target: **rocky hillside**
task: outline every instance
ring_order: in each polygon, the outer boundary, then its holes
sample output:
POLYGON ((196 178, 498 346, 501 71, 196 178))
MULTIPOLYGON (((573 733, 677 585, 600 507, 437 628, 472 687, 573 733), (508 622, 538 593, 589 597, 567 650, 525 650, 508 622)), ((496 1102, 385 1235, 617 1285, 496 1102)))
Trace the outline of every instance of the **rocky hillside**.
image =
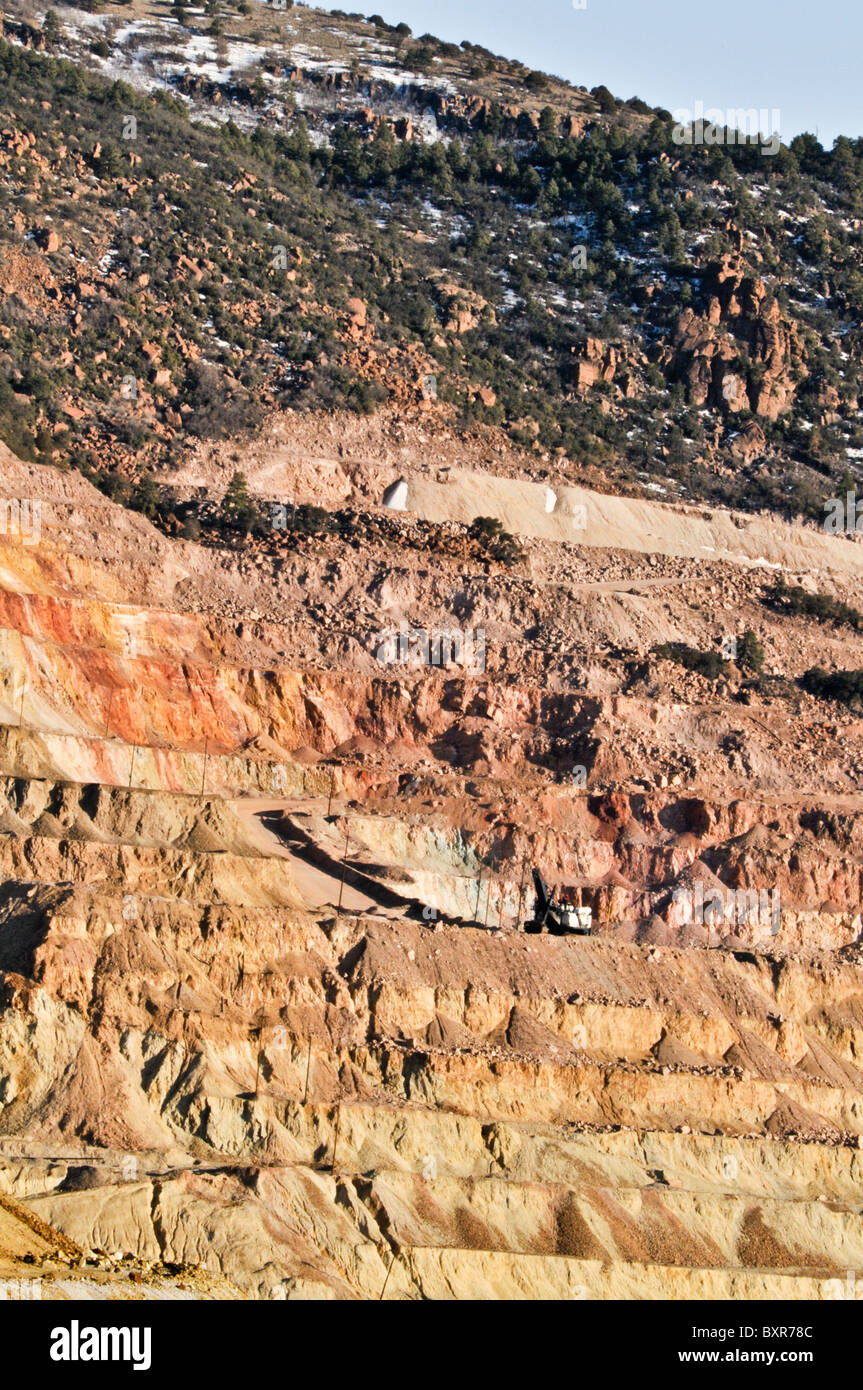
POLYGON ((146 0, 44 11, 21 0, 4 14, 0 53, 0 1282, 8 1297, 56 1299, 833 1299, 851 1296, 862 1261, 863 547, 821 526, 825 501, 853 489, 860 466, 861 142, 681 146, 670 113, 360 15, 209 0, 205 11, 146 0), (536 868, 592 926, 592 937, 527 933, 536 868))
POLYGON ((597 88, 590 92, 468 44, 458 46, 352 14, 210 1, 205 10, 156 2, 43 10, 17 0, 3 20, 0 143, 0 368, 0 435, 23 456, 73 465, 116 499, 128 500, 148 470, 164 479, 212 441, 246 439, 288 411, 380 416, 394 432, 423 423, 432 438, 456 439, 472 458, 504 454, 513 468, 612 491, 707 499, 822 520, 825 499, 841 495, 859 474, 862 278, 860 268, 863 157, 858 142, 840 140, 831 152, 802 135, 775 150, 763 142, 681 146, 669 113, 597 88))

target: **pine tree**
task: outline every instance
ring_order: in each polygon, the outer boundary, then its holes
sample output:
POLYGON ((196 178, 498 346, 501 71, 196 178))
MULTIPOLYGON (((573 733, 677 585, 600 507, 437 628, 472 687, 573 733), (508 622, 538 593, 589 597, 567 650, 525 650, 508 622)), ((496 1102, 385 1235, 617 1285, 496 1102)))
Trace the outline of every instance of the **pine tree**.
POLYGON ((137 484, 131 505, 151 521, 156 518, 159 508, 159 496, 157 487, 151 476, 145 476, 137 484))
POLYGON ((747 628, 737 645, 737 664, 742 668, 748 668, 756 672, 762 669, 764 662, 764 649, 755 632, 747 628))
POLYGON ((63 32, 58 19, 56 12, 52 10, 48 10, 45 15, 42 25, 42 34, 46 44, 49 48, 53 48, 59 43, 63 36, 63 32))
POLYGON ((247 489, 247 481, 244 473, 236 471, 232 476, 223 498, 221 507, 223 522, 226 526, 247 531, 251 528, 255 513, 247 489))

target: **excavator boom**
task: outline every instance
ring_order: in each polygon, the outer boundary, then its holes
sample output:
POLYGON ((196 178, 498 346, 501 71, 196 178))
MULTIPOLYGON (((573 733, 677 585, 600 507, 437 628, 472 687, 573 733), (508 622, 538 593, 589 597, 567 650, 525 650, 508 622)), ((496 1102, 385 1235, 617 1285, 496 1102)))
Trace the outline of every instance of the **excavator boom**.
POLYGON ((539 870, 534 867, 533 876, 536 896, 535 900, 534 917, 525 923, 525 931, 534 934, 540 933, 544 930, 557 935, 572 934, 591 935, 591 912, 589 908, 566 905, 556 902, 555 891, 549 888, 539 870))

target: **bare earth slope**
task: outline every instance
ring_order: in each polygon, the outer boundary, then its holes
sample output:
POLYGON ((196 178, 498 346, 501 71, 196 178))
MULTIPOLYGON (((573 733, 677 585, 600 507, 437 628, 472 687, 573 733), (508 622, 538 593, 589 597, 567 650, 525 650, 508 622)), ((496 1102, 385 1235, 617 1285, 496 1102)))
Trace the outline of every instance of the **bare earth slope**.
MULTIPOLYGON (((749 552, 732 561, 722 518, 712 554, 680 524, 678 552, 641 538, 613 549, 524 531, 524 555, 509 568, 456 554, 468 516, 448 518, 451 552, 426 551, 421 516, 383 514, 354 546, 334 538, 218 550, 169 540, 74 477, 3 455, 3 495, 43 501, 41 537, 0 537, 0 1277, 38 1277, 45 1297, 400 1298, 828 1298, 863 1259, 861 897, 863 874, 863 726, 855 711, 814 700, 793 682, 806 667, 863 667, 863 634, 776 612, 764 599, 773 577, 749 552), (387 664, 377 657, 375 634, 400 622, 484 629, 485 670, 387 664), (525 935, 526 873, 534 863, 593 910, 593 939, 525 935), (755 683, 731 661, 715 681, 650 654, 663 641, 711 649, 750 626, 766 648, 766 676, 755 683), (748 912, 712 927, 680 918, 680 889, 777 893, 775 918, 748 912)), ((851 602, 855 568, 789 532, 769 559, 788 579, 851 602)))

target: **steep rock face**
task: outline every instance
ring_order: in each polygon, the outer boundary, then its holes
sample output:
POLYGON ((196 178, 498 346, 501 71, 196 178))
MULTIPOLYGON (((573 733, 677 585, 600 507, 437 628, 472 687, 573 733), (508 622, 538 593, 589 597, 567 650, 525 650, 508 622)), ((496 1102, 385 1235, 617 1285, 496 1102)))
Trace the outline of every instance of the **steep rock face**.
POLYGON ((610 382, 614 379, 617 366, 617 349, 613 346, 593 337, 588 337, 576 362, 574 379, 576 388, 581 391, 587 390, 598 382, 610 382))
POLYGON ((43 1296, 325 1298, 530 1297, 828 1297, 863 1253, 859 1206, 863 1025, 859 970, 863 881, 860 720, 808 701, 759 698, 730 667, 721 685, 651 660, 651 644, 680 634, 706 645, 721 611, 758 623, 777 664, 848 659, 863 638, 810 629, 763 606, 760 571, 714 562, 647 560, 535 542, 518 570, 488 575, 477 560, 389 552, 332 541, 277 558, 172 544, 77 481, 27 469, 7 476, 51 505, 51 529, 33 545, 6 536, 0 556, 0 1193, 0 1269, 21 1270, 29 1253, 44 1273, 43 1296), (380 664, 363 637, 405 614, 411 622, 486 625, 486 670, 380 664), (593 940, 524 934, 533 865, 593 910, 593 940), (697 905, 711 891, 731 907, 718 922, 699 919, 697 905), (760 893, 778 895, 778 915, 760 913, 760 893), (36 1244, 1 1212, 20 1209, 36 1244))
POLYGON ((776 297, 769 293, 764 280, 747 272, 741 259, 730 254, 707 268, 701 287, 708 300, 707 312, 700 315, 688 307, 679 316, 670 342, 660 350, 660 363, 685 384, 689 401, 696 406, 708 406, 735 413, 745 409, 772 421, 791 408, 799 382, 805 375, 801 335, 793 319, 783 315, 776 297))
POLYGON ((469 930, 332 918, 316 926, 305 913, 199 908, 138 898, 138 916, 124 916, 120 898, 41 891, 4 960, 0 1166, 3 1185, 88 1254, 94 1247, 148 1267, 179 1263, 262 1297, 438 1297, 447 1267, 461 1296, 551 1296, 580 1285, 588 1296, 826 1297, 863 1241, 854 1195, 859 1178, 858 976, 855 968, 621 946, 604 942, 571 944, 469 930))

